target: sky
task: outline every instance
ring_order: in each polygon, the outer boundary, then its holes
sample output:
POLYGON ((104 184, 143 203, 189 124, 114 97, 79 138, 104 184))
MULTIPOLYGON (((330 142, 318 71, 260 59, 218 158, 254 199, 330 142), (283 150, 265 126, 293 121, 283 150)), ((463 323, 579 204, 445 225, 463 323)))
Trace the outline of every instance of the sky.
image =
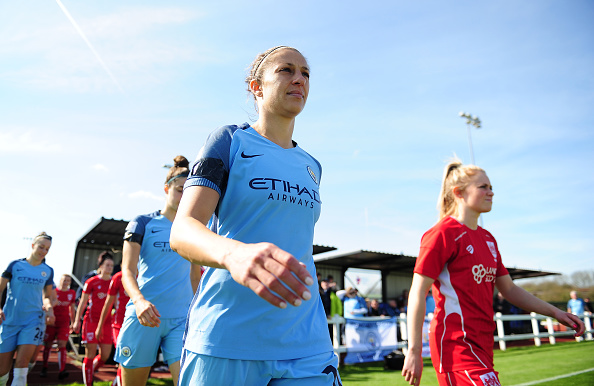
POLYGON ((4 187, 0 192, 0 267, 31 252, 31 238, 43 230, 55 238, 47 259, 57 274, 71 272, 76 243, 102 217, 127 220, 163 208, 165 168, 178 153, 193 161, 209 132, 222 125, 256 121, 257 117, 244 83, 246 69, 258 53, 279 44, 298 47, 311 66, 311 88, 306 107, 296 120, 294 140, 323 164, 320 193, 323 204, 314 242, 346 252, 360 249, 417 256, 422 234, 437 222, 436 204, 444 166, 455 153, 464 163, 471 163, 467 125, 458 114, 461 110, 479 117, 483 127, 470 130, 475 162, 486 170, 495 191, 493 211, 483 216, 483 225, 496 237, 505 266, 565 273, 594 268, 594 206, 591 201, 594 190, 594 3, 586 0, 565 2, 540 0, 483 2, 465 1, 301 1, 297 2, 255 1, 74 1, 70 0, 23 2, 0 0, 0 177, 4 187))

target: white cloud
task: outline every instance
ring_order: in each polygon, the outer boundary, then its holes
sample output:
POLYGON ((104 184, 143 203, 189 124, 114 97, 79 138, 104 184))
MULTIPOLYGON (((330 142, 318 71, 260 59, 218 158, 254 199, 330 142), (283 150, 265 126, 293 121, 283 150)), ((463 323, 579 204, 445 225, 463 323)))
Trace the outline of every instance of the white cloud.
POLYGON ((97 171, 104 172, 108 172, 109 170, 105 165, 98 163, 94 165, 93 164, 92 168, 97 171))

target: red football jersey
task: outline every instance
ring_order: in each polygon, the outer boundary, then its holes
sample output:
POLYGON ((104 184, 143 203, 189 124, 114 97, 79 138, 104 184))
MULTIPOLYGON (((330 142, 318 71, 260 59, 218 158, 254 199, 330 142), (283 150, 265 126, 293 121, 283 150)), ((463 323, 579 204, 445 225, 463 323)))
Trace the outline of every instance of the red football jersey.
POLYGON ((112 319, 112 326, 117 328, 121 328, 124 318, 125 314, 126 306, 129 300, 129 296, 125 292, 122 282, 122 272, 120 271, 113 276, 109 287, 108 294, 112 296, 116 296, 116 300, 114 306, 116 310, 113 318, 112 319))
POLYGON ((438 373, 493 367, 493 333, 495 328, 492 305, 496 277, 509 274, 502 263, 496 241, 490 233, 481 227, 472 230, 452 217, 446 217, 424 234, 414 272, 435 279, 433 286, 433 294, 436 306, 430 329, 430 343, 432 362, 438 373))
MULTIPOLYGON (((92 323, 98 323, 107 295, 108 287, 109 289, 110 280, 104 280, 99 276, 94 276, 86 281, 83 288, 83 293, 89 294, 89 302, 87 312, 85 315, 85 320, 92 323)), ((108 314, 104 325, 110 325, 111 321, 111 314, 108 314)))
POLYGON ((57 297, 57 302, 53 308, 53 310, 55 317, 55 325, 70 325, 70 314, 71 304, 73 304, 75 300, 75 291, 71 289, 64 291, 56 289, 57 297))

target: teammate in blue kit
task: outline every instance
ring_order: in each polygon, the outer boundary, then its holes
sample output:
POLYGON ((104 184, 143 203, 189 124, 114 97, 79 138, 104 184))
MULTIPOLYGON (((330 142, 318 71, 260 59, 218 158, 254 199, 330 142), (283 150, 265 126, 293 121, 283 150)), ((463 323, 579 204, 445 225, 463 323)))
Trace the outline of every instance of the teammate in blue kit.
POLYGON ((330 342, 325 313, 314 278, 316 274, 312 253, 314 226, 320 214, 321 202, 319 189, 321 167, 318 161, 298 146, 292 139, 295 119, 305 106, 309 90, 309 65, 299 50, 281 45, 260 54, 252 64, 246 83, 255 100, 259 118, 253 125, 225 126, 210 134, 192 167, 172 230, 171 246, 192 263, 207 265, 199 291, 192 302, 187 323, 179 385, 220 385, 224 384, 271 385, 279 384, 342 385, 337 371, 338 361, 330 342))
POLYGON ((51 246, 52 238, 44 232, 34 238, 31 253, 28 258, 12 261, 2 275, 0 282, 0 295, 7 287, 7 297, 4 309, 0 309, 0 386, 6 385, 12 364, 13 354, 17 353, 14 365, 14 377, 12 385, 25 385, 28 371, 28 364, 37 347, 43 344, 46 322, 46 314, 49 324, 54 322, 53 308, 54 296, 53 269, 45 263, 45 257, 51 246))
POLYGON ((178 156, 174 159, 175 164, 168 172, 164 188, 166 195, 165 209, 150 214, 138 216, 127 225, 124 240, 122 270, 122 282, 125 290, 130 298, 126 310, 125 318, 117 341, 115 360, 122 365, 122 380, 124 385, 145 385, 160 346, 173 378, 173 383, 177 385, 185 321, 192 295, 200 279, 200 266, 194 267, 171 249, 169 245, 170 230, 183 192, 183 186, 189 172, 189 162, 184 156, 178 156))

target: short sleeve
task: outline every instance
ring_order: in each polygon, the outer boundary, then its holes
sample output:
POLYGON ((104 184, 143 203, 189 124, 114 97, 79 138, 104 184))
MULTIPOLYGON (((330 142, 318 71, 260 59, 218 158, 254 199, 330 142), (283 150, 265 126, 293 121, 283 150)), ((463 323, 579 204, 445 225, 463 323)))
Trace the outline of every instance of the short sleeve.
POLYGON ((112 295, 113 296, 117 295, 119 289, 121 285, 121 275, 114 275, 114 276, 111 281, 110 284, 108 291, 108 295, 112 295))
POLYGON ((89 283, 91 280, 92 279, 87 279, 89 280, 85 281, 83 288, 83 293, 87 293, 88 294, 90 289, 89 288, 89 283))
POLYGON ((146 221, 145 216, 137 216, 136 218, 129 222, 126 228, 123 240, 137 243, 142 245, 143 240, 145 232, 146 224, 149 221, 146 221))
POLYGON ((423 235, 421 242, 420 252, 416 262, 414 272, 431 278, 437 280, 445 265, 452 255, 451 247, 449 245, 455 244, 447 241, 447 236, 443 230, 439 228, 432 228, 423 235))
POLYGON ((12 278, 12 272, 13 268, 17 261, 12 261, 8 266, 6 270, 2 273, 2 277, 7 279, 10 281, 12 278))
POLYGON ((54 289, 56 287, 54 281, 54 273, 53 268, 52 268, 48 266, 49 270, 50 270, 50 274, 49 274, 45 284, 45 286, 51 285, 54 289))
POLYGON ((248 128, 250 126, 246 124, 240 126, 231 125, 222 127, 212 132, 208 137, 205 143, 191 167, 191 170, 183 189, 193 186, 206 186, 218 192, 222 197, 226 188, 230 167, 230 150, 232 138, 236 130, 248 128))

